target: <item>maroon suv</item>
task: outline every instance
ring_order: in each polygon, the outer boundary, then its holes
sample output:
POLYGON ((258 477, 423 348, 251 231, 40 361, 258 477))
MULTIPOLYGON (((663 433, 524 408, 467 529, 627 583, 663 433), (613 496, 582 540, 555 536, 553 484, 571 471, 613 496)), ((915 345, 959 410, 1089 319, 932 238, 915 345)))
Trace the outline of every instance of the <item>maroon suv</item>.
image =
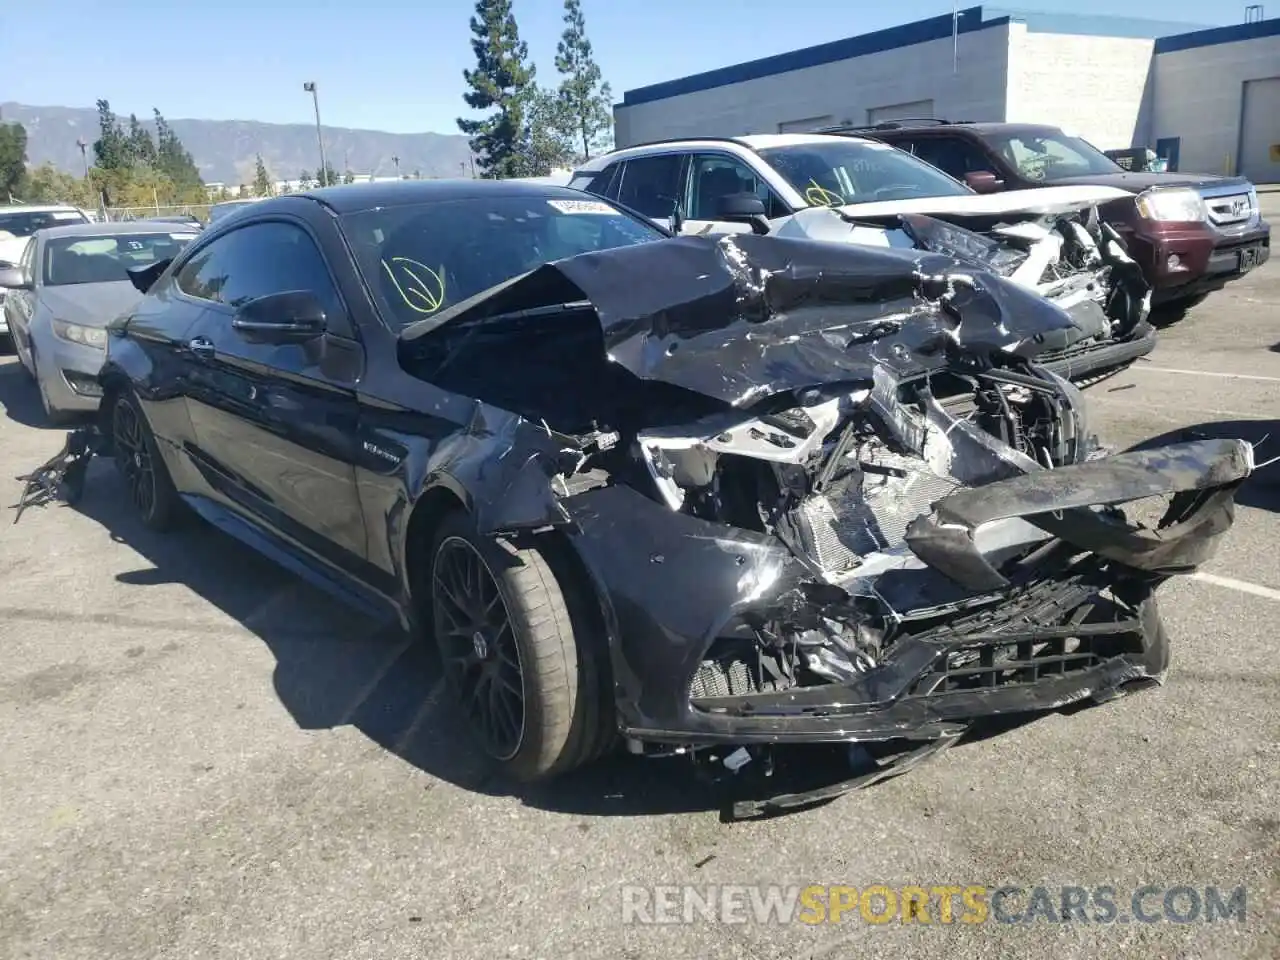
POLYGON ((1115 187, 1133 193, 1133 200, 1119 200, 1102 207, 1101 214, 1125 237, 1130 254, 1141 264, 1153 289, 1153 303, 1194 301, 1249 272, 1269 259, 1270 228, 1261 215, 1254 186, 1245 178, 1198 174, 1127 172, 1087 142, 1048 125, 983 122, 955 123, 923 120, 888 123, 869 128, 829 130, 879 140, 912 153, 981 192, 1065 185, 1095 185, 1115 187))

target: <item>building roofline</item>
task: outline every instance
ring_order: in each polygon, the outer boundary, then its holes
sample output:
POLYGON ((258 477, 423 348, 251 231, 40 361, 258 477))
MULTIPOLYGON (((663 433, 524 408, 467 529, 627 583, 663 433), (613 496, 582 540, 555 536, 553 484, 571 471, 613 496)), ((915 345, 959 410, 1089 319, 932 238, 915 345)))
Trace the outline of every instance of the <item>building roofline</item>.
MULTIPOLYGON (((616 108, 630 107, 835 62, 952 37, 953 16, 945 14, 889 28, 625 91, 616 108)), ((1162 47, 1166 42, 1227 31, 1228 39, 1187 44, 1193 46, 1245 38, 1234 33, 1246 28, 1258 28, 1260 24, 1201 29, 1189 24, 1135 18, 1045 13, 982 5, 959 9, 958 33, 966 34, 1016 23, 1024 24, 1029 32, 1130 38, 1155 40, 1157 51, 1187 48, 1183 46, 1162 47), (1190 31, 1168 36, 1173 31, 1190 31)), ((1278 21, 1262 21, 1267 25, 1278 21)))
MULTIPOLYGON (((626 91, 618 107, 626 107, 747 81, 950 37, 954 28, 951 13, 894 27, 721 68, 690 76, 626 91)), ((964 34, 1008 24, 1009 17, 983 21, 981 5, 959 10, 958 32, 964 34)))
POLYGON ((1154 51, 1156 55, 1203 47, 1280 35, 1280 17, 1266 20, 1223 26, 1163 37, 1156 40, 1154 51))

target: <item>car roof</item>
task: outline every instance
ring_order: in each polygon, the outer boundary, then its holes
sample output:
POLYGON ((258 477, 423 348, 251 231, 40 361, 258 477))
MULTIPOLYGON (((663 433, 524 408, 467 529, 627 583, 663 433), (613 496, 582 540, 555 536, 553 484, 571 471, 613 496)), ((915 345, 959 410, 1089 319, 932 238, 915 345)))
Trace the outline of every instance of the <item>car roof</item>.
POLYGON ((0 215, 8 213, 66 212, 84 213, 81 209, 73 205, 67 204, 6 204, 0 206, 0 215))
POLYGON ((184 229, 182 223, 160 223, 156 221, 137 220, 139 221, 116 221, 104 223, 78 223, 45 228, 39 232, 41 236, 58 238, 79 236, 98 237, 116 235, 131 235, 144 234, 190 232, 192 236, 198 235, 198 231, 184 229))
POLYGON ((735 146, 751 151, 790 146, 812 145, 860 138, 855 136, 815 133, 790 133, 786 134, 753 134, 730 137, 695 137, 653 141, 624 148, 595 157, 581 165, 575 170, 575 174, 597 172, 616 160, 645 155, 651 151, 685 149, 711 149, 735 146))
POLYGON ((458 179, 381 181, 325 187, 264 201, 264 209, 289 206, 289 201, 302 197, 318 201, 340 215, 389 206, 398 206, 466 199, 516 197, 547 199, 582 199, 582 192, 564 187, 518 180, 458 179))

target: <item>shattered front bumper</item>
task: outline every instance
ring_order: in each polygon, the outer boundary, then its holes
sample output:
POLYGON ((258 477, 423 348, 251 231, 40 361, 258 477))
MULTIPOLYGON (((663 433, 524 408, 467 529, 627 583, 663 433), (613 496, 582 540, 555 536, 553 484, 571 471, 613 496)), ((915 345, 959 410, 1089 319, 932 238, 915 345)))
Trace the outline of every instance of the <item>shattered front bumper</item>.
POLYGON ((855 680, 737 696, 690 697, 690 682, 701 660, 728 623, 745 610, 790 588, 807 574, 777 540, 672 513, 625 487, 604 488, 573 499, 574 543, 602 598, 611 639, 617 705, 622 733, 637 740, 679 744, 769 744, 943 739, 957 736, 981 717, 1053 709, 1082 700, 1106 701, 1131 684, 1161 680, 1170 654, 1153 592, 1166 576, 1189 572, 1209 557, 1233 518, 1234 491, 1252 469, 1252 448, 1245 441, 1188 442, 1020 476, 951 494, 912 524, 907 543, 924 565, 895 573, 919 581, 922 598, 948 585, 957 601, 902 612, 904 627, 877 664, 855 680), (987 561, 973 539, 978 526, 1007 517, 1020 517, 1048 535, 1038 554, 1052 558, 1018 583, 1009 581, 987 561), (1157 495, 1173 495, 1165 520, 1150 530, 1129 522, 1104 506, 1157 495), (1128 615, 1089 619, 1102 596, 1117 600, 1128 615))
POLYGON ((1150 354, 1155 348, 1157 341, 1157 332, 1151 324, 1144 320, 1125 338, 1102 343, 1087 342, 1060 350, 1046 352, 1036 356, 1036 363, 1063 378, 1075 382, 1090 379, 1109 372, 1118 372, 1137 360, 1150 354))

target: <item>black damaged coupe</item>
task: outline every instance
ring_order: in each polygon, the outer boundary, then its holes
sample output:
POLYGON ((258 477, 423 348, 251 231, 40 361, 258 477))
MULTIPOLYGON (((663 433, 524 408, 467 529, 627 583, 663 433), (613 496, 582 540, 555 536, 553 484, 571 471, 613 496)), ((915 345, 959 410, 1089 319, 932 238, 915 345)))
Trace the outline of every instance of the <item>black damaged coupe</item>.
POLYGON ((189 510, 351 602, 394 615, 438 644, 460 719, 483 749, 517 779, 565 773, 624 741, 635 754, 686 753, 723 771, 803 743, 877 745, 884 760, 843 785, 866 782, 956 741, 978 718, 1108 699, 1164 676, 1170 652, 1153 593, 1163 579, 1196 569, 1232 522, 1235 490, 1254 467, 1248 442, 1203 440, 1110 455, 1096 447, 1080 391, 1033 362, 1037 342, 1072 321, 1054 305, 1000 277, 942 255, 746 235, 672 238, 605 200, 534 183, 425 181, 335 187, 258 203, 211 227, 172 262, 134 273, 145 300, 110 330, 99 419, 77 442, 113 455, 144 522, 161 529, 189 510))

